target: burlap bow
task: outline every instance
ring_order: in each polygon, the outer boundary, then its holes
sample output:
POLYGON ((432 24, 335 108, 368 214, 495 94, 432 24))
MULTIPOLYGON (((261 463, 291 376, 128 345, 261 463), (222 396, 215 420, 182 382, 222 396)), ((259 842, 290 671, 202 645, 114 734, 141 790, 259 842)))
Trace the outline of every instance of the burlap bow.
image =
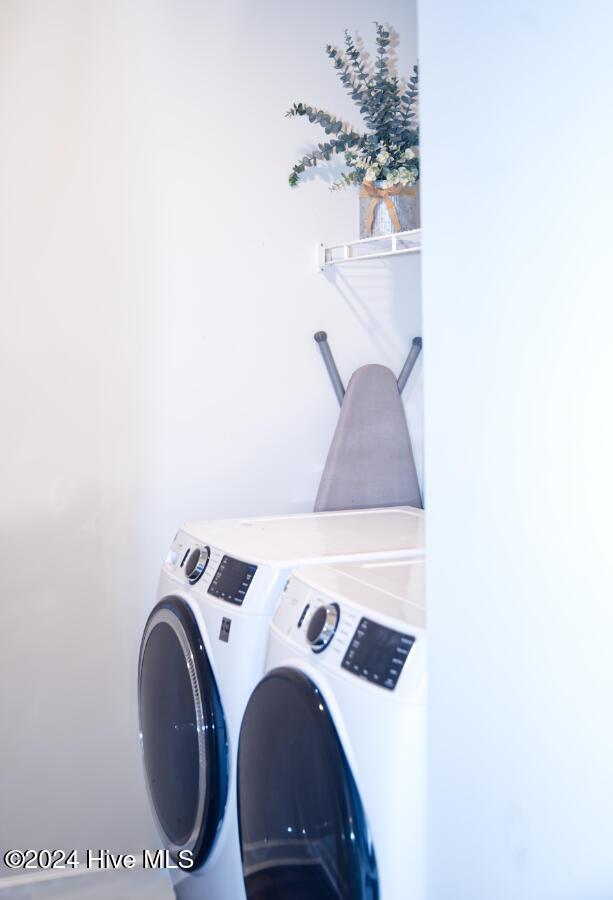
POLYGON ((392 196, 402 195, 409 196, 416 196, 416 189, 401 185, 400 184, 385 188, 379 188, 371 181, 364 181, 361 186, 360 197, 364 198, 369 197, 371 202, 367 213, 366 230, 369 235, 372 235, 372 231, 375 213, 377 206, 380 201, 384 202, 388 211, 394 232, 402 231, 396 208, 391 199, 392 196))

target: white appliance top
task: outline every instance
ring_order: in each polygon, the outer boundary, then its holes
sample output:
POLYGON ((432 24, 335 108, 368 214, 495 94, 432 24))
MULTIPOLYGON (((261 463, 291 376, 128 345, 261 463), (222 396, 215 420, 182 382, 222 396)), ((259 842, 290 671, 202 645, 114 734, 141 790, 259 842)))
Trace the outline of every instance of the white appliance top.
POLYGON ((182 531, 200 542, 222 548, 225 553, 250 562, 288 568, 319 559, 349 560, 358 557, 372 557, 393 559, 403 556, 424 556, 424 511, 407 507, 376 509, 242 519, 224 519, 187 523, 182 531))
POLYGON ((366 615, 373 612, 389 621, 394 619, 400 624, 406 624, 422 629, 426 628, 425 587, 425 572, 426 566, 424 558, 391 562, 372 562, 335 565, 317 565, 301 567, 296 570, 293 577, 315 591, 321 602, 349 602, 353 608, 358 608, 366 615))

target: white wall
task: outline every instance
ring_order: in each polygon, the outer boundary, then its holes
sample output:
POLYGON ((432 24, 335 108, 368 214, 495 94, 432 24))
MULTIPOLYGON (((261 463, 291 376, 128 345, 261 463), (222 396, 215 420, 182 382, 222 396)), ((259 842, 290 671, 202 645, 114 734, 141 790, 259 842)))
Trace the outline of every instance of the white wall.
POLYGON ((586 900, 613 896, 611 801, 613 794, 613 654, 613 559, 611 537, 613 434, 610 409, 613 380, 611 277, 613 127, 611 123, 613 11, 608 3, 496 3, 431 0, 420 8, 424 246, 423 261, 428 509, 431 738, 431 897, 437 900, 586 900))
MULTIPOLYGON (((297 151, 321 138, 318 128, 282 117, 292 100, 307 100, 358 120, 323 51, 326 41, 340 42, 347 26, 371 39, 374 16, 394 24, 401 34, 400 69, 407 72, 415 59, 415 10, 399 0, 298 4, 272 2, 216 4, 183 0, 3 0, 0 8, 0 235, 2 474, 0 599, 0 845, 137 847, 155 842, 144 797, 136 737, 135 673, 141 629, 154 598, 159 565, 179 522, 197 517, 294 511, 311 508, 338 410, 311 334, 326 328, 345 380, 356 366, 377 360, 399 370, 413 335, 420 332, 419 259, 366 263, 325 278, 314 270, 314 244, 357 235, 357 198, 332 194, 317 180, 292 193, 285 182, 297 151)), ((418 371, 410 409, 417 449, 421 448, 418 371)))

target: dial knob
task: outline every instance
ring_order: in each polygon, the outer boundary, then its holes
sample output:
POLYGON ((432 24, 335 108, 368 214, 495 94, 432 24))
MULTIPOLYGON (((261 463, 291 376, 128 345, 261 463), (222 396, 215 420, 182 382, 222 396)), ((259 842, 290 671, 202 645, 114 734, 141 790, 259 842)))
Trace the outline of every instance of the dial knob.
POLYGON ((190 584, 195 584, 203 574, 206 569, 210 556, 210 549, 207 545, 199 548, 195 548, 191 551, 185 564, 185 573, 190 584))
POLYGON ((312 615, 307 630, 307 640, 311 643, 313 652, 318 653, 322 652, 328 645, 334 636, 340 617, 340 611, 339 607, 335 602, 324 606, 320 606, 312 615))

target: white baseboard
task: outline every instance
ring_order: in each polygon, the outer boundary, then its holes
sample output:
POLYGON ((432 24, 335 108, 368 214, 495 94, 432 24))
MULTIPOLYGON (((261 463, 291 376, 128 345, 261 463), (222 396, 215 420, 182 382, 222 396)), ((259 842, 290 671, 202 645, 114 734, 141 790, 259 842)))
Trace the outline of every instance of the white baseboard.
MULTIPOLYGON (((33 871, 18 875, 10 875, 6 877, 0 876, 0 892, 13 888, 54 880, 77 877, 84 875, 90 875, 122 871, 117 869, 107 868, 88 868, 83 865, 76 868, 40 870, 33 871)), ((136 858, 135 866, 130 871, 137 869, 142 869, 142 861, 139 861, 138 854, 134 854, 136 858)))

